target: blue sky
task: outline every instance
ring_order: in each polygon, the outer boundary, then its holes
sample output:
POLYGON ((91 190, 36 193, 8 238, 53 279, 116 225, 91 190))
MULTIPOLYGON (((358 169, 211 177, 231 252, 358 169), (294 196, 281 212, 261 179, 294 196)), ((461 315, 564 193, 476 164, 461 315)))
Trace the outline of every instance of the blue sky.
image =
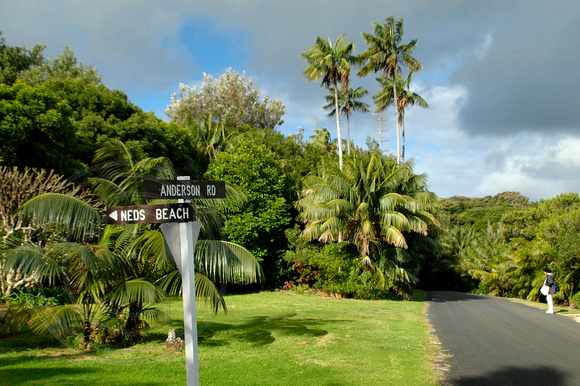
MULTIPOLYGON (((580 62, 580 4, 577 0, 563 1, 401 1, 369 0, 363 2, 343 1, 290 0, 285 2, 266 0, 95 1, 75 0, 0 0, 0 28, 8 45, 33 47, 37 42, 46 45, 45 56, 56 57, 68 45, 82 63, 96 66, 107 87, 124 90, 131 101, 165 119, 164 111, 181 83, 193 86, 201 82, 204 73, 219 76, 229 67, 239 72, 245 71, 260 92, 283 101, 286 107, 285 123, 279 130, 285 134, 295 134, 302 127, 307 137, 315 127, 325 127, 336 138, 336 123, 323 109, 325 91, 315 82, 307 82, 302 74, 305 64, 299 54, 312 45, 317 35, 334 40, 340 33, 355 44, 357 54, 366 49, 359 32, 372 32, 372 23, 382 23, 387 16, 404 17, 404 43, 416 38, 418 42, 414 55, 425 68, 413 78, 413 89, 427 100, 431 109, 410 109, 406 114, 407 156, 414 159, 416 172, 426 173, 432 190, 441 197, 457 195, 481 197, 507 191, 518 191, 534 200, 549 198, 561 193, 580 192, 580 80, 577 74, 580 62)), ((375 137, 376 115, 355 113, 351 118, 351 137, 362 147, 368 136, 375 137)), ((382 144, 385 151, 395 152, 394 118, 391 110, 385 127, 387 140, 382 144)), ((372 76, 352 78, 353 87, 364 86, 374 94, 378 89, 372 76)))

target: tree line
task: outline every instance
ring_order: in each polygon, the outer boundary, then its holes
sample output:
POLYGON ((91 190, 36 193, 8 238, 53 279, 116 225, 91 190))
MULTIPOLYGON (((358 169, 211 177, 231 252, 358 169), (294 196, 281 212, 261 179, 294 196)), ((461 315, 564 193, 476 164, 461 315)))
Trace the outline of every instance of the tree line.
POLYGON ((340 35, 335 44, 320 37, 302 56, 307 60, 306 79, 321 79, 329 91, 326 108, 337 117, 337 138, 332 140, 328 130, 319 127, 306 139, 303 130, 285 137, 276 129, 283 123, 284 103, 259 92, 247 75, 228 70, 217 79, 207 74, 199 87, 180 86, 180 93, 171 98, 166 122, 130 102, 124 92, 105 88, 96 69, 78 62, 70 48, 54 59, 43 58, 43 47, 10 47, 0 38, 0 211, 1 217, 0 280, 4 301, 14 307, 3 315, 3 332, 15 332, 25 319, 37 330, 64 334, 77 331, 84 346, 94 341, 126 344, 139 339, 142 327, 164 316, 154 305, 167 294, 180 294, 180 277, 157 225, 117 226, 103 224, 104 206, 146 204, 139 189, 142 178, 170 179, 180 175, 227 182, 227 199, 195 202, 203 227, 196 252, 196 290, 214 312, 227 309, 220 287, 224 283, 249 284, 269 289, 315 290, 335 297, 407 299, 414 288, 462 290, 539 300, 540 269, 550 265, 561 282, 560 301, 572 303, 578 300, 578 195, 570 194, 535 204, 515 192, 481 200, 461 198, 440 199, 428 189, 427 176, 413 172, 413 160, 405 160, 399 145, 396 154, 384 154, 375 140, 367 140, 367 150, 352 144, 347 131, 347 155, 343 156, 339 116, 369 109, 357 101, 366 90, 349 88, 350 65, 361 65, 360 76, 376 72, 381 89, 373 98, 379 111, 393 104, 402 129, 404 109, 416 103, 424 108, 428 104, 409 90, 410 77, 422 67, 411 54, 417 42, 401 44, 403 22, 388 17, 383 24, 374 24, 374 34, 362 34, 369 48, 360 55, 353 55, 354 47, 340 35), (405 81, 402 76, 401 65, 410 68, 405 81), (44 313, 35 307, 49 302, 44 313))

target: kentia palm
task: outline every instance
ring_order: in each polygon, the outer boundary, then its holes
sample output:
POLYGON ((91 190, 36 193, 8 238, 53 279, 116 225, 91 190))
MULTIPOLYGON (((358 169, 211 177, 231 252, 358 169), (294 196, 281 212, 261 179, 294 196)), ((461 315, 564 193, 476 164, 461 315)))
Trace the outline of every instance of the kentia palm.
MULTIPOLYGON (((360 86, 353 90, 350 86, 346 91, 340 90, 338 92, 338 101, 339 113, 345 115, 347 122, 347 154, 351 156, 350 125, 350 121, 349 119, 352 113, 356 111, 365 112, 369 112, 369 104, 359 100, 370 91, 360 86)), ((323 107, 326 109, 331 111, 328 116, 333 117, 336 113, 335 92, 335 88, 328 88, 330 94, 325 97, 328 104, 323 107)))
MULTIPOLYGON (((342 86, 343 90, 347 90, 348 87, 351 64, 357 64, 362 61, 353 54, 354 50, 354 44, 345 40, 341 34, 334 43, 321 37, 316 37, 314 45, 310 47, 308 51, 302 53, 301 56, 305 58, 308 64, 304 71, 307 81, 315 81, 322 78, 321 86, 333 87, 335 92, 335 109, 339 112, 338 101, 338 88, 339 82, 342 86)), ((339 115, 336 115, 337 123, 338 148, 339 156, 339 165, 342 169, 343 162, 342 141, 339 115)))
POLYGON ((396 77, 397 82, 394 88, 392 84, 393 82, 391 78, 380 77, 375 80, 381 85, 381 89, 373 96, 373 101, 377 107, 375 113, 386 109, 389 105, 393 105, 395 97, 393 90, 397 90, 398 114, 398 123, 401 128, 402 143, 401 158, 403 163, 405 159, 405 128, 404 117, 406 108, 412 106, 417 105, 423 108, 429 108, 428 103, 418 94, 410 91, 410 83, 412 78, 413 72, 409 72, 405 81, 397 74, 396 77))
POLYGON ((356 245, 365 265, 374 269, 381 281, 384 288, 394 286, 406 291, 410 290, 415 278, 404 266, 412 257, 405 251, 408 247, 406 236, 412 233, 426 235, 429 224, 437 222, 432 213, 437 198, 426 189, 425 176, 413 174, 411 163, 407 162, 399 167, 393 160, 376 151, 368 154, 357 154, 347 159, 342 170, 331 160, 323 160, 316 175, 310 175, 304 179, 303 197, 295 204, 300 211, 299 219, 306 224, 303 234, 307 239, 328 242, 336 241, 342 238, 356 245))
MULTIPOLYGON (((83 287, 73 287, 78 306, 88 301, 92 304, 106 306, 100 310, 102 315, 107 310, 126 314, 125 327, 138 327, 142 325, 141 317, 145 311, 148 316, 160 316, 143 301, 160 299, 161 291, 155 283, 161 274, 165 276, 165 284, 175 292, 179 292, 179 275, 160 232, 149 225, 103 226, 101 222, 102 214, 89 204, 76 198, 60 194, 49 194, 36 197, 23 205, 23 213, 34 222, 55 229, 57 234, 65 235, 69 241, 63 243, 57 238, 48 241, 48 247, 44 251, 26 246, 13 250, 11 262, 30 274, 36 274, 53 281, 58 277, 74 278, 80 275, 91 275, 95 284, 83 287), (65 246, 72 251, 81 251, 75 255, 69 252, 61 256, 79 256, 86 264, 82 267, 78 264, 45 264, 52 257, 51 250, 57 250, 65 246), (100 256, 107 256, 109 260, 105 265, 90 262, 100 256), (88 247, 92 242, 99 245, 104 244, 101 248, 88 247), (121 268, 111 270, 114 265, 121 268)), ((102 177, 89 179, 96 195, 107 205, 127 205, 145 203, 140 191, 143 178, 172 178, 171 162, 164 158, 147 158, 135 163, 127 146, 113 139, 95 155, 95 162, 101 163, 102 177)), ((201 270, 196 279, 196 294, 200 297, 208 299, 214 311, 225 306, 222 296, 207 276, 222 282, 231 281, 260 281, 262 273, 259 265, 250 253, 242 247, 220 240, 200 240, 195 252, 196 268, 201 270)), ((63 331, 85 323, 95 315, 92 308, 79 309, 71 306, 68 313, 62 310, 41 316, 39 326, 50 327, 63 331)), ((211 205, 207 200, 198 204, 198 216, 202 221, 206 235, 219 224, 211 205)), ((243 196, 228 188, 229 198, 212 202, 216 206, 238 206, 243 196)))
MULTIPOLYGON (((373 23, 374 29, 374 34, 365 33, 361 33, 363 39, 368 46, 367 50, 358 56, 367 63, 359 70, 358 75, 365 76, 373 72, 381 74, 381 77, 388 77, 393 81, 392 85, 393 89, 394 103, 398 107, 398 96, 396 88, 396 74, 401 73, 401 65, 405 66, 412 72, 418 72, 422 67, 421 63, 411 55, 416 45, 416 39, 406 44, 401 44, 403 29, 403 19, 399 18, 396 22, 393 17, 387 17, 383 24, 373 23)), ((401 164, 400 128, 399 125, 399 110, 395 108, 397 133, 397 162, 401 164)))
MULTIPOLYGON (((246 199, 245 195, 227 185, 227 199, 194 200, 197 218, 202 222, 201 234, 195 251, 196 271, 196 293, 198 297, 204 298, 211 304, 215 313, 221 307, 225 309, 225 303, 219 291, 212 282, 259 282, 262 278, 262 272, 255 258, 244 248, 238 245, 221 239, 220 234, 221 220, 218 213, 231 208, 236 208, 242 205, 246 199)), ((173 179, 171 163, 165 158, 152 159, 148 158, 135 163, 130 152, 120 141, 112 141, 96 153, 95 163, 102 164, 102 169, 105 178, 96 178, 90 179, 96 191, 105 193, 102 200, 106 201, 120 197, 129 197, 134 204, 145 203, 141 193, 142 178, 150 178, 173 179)), ((158 228, 141 224, 129 243, 124 254, 128 256, 134 255, 140 257, 134 261, 154 261, 156 266, 170 267, 169 272, 165 272, 159 283, 171 293, 178 293, 180 289, 180 276, 177 268, 169 256, 163 237, 158 228)))

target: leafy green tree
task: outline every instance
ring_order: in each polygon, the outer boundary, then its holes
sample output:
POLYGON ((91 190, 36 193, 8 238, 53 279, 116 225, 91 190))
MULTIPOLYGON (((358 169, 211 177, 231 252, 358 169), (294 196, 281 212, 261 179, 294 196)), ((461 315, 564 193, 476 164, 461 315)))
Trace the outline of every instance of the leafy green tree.
POLYGON ((0 31, 0 84, 10 85, 14 84, 20 75, 30 69, 41 64, 44 60, 43 55, 44 46, 37 44, 31 51, 25 47, 11 47, 6 45, 5 39, 0 31))
MULTIPOLYGON (((349 77, 352 64, 356 64, 361 61, 353 54, 354 50, 354 44, 345 40, 341 34, 334 43, 321 37, 316 37, 315 44, 306 51, 301 54, 308 64, 303 73, 306 77, 308 81, 316 81, 322 78, 321 86, 332 87, 334 90, 335 111, 339 111, 339 106, 338 85, 341 84, 344 91, 348 89, 349 77)), ((336 115, 337 123, 338 149, 340 167, 342 168, 343 161, 342 141, 339 114, 336 115)))
MULTIPOLYGON (((347 121, 347 154, 351 155, 350 127, 350 121, 349 119, 352 113, 356 111, 365 112, 369 112, 369 105, 359 99, 368 94, 369 90, 365 89, 361 86, 357 88, 353 90, 350 86, 346 91, 340 90, 338 92, 338 98, 339 114, 344 114, 347 121)), ((329 88, 330 95, 325 96, 328 103, 324 108, 330 110, 329 116, 334 116, 336 113, 335 100, 335 91, 333 88, 329 88)))
POLYGON ((204 79, 199 89, 181 84, 178 99, 175 93, 171 99, 171 103, 165 111, 171 121, 186 126, 190 126, 195 123, 201 124, 209 119, 218 124, 224 123, 227 128, 233 128, 245 125, 266 129, 273 129, 283 123, 282 118, 285 111, 283 104, 280 100, 270 99, 267 95, 262 98, 258 90, 254 88, 253 79, 247 79, 245 73, 240 74, 230 68, 220 77, 216 80, 210 75, 204 74, 204 79))
MULTIPOLYGON (((369 48, 358 56, 367 63, 359 70, 358 75, 365 76, 372 72, 376 73, 380 73, 382 78, 390 78, 392 82, 394 105, 399 107, 396 76, 401 73, 401 66, 405 66, 412 72, 418 72, 422 67, 421 63, 411 55, 415 48, 417 41, 413 40, 405 45, 401 43, 403 32, 403 19, 401 18, 395 21, 393 17, 389 17, 381 24, 373 23, 374 29, 373 34, 363 32, 361 36, 369 48)), ((401 163, 401 154, 399 118, 400 110, 395 108, 397 131, 397 162, 401 163)))
POLYGON ((511 256, 507 253, 505 244, 501 243, 501 239, 480 232, 478 236, 468 245, 463 254, 461 264, 463 269, 472 277, 480 281, 479 290, 481 292, 499 296, 505 296, 509 295, 511 291, 510 274, 515 269, 515 265, 511 256))
POLYGON ((48 81, 61 80, 72 78, 77 79, 81 79, 85 82, 97 85, 101 84, 101 77, 93 66, 86 66, 78 62, 72 50, 66 45, 63 53, 56 58, 45 60, 33 67, 20 76, 20 79, 31 85, 38 85, 48 81))
POLYGON ((503 228, 500 233, 515 258, 518 269, 512 279, 517 282, 518 295, 536 300, 540 298, 539 289, 543 281, 542 269, 549 266, 554 272, 561 290, 555 297, 568 302, 580 288, 579 256, 577 250, 580 227, 578 219, 580 212, 580 199, 576 193, 560 195, 552 199, 544 201, 535 206, 507 213, 502 219, 503 228))
POLYGON ((405 264, 412 261, 412 255, 406 250, 410 247, 407 241, 413 232, 427 237, 428 225, 437 221, 432 213, 437 198, 427 190, 425 176, 412 174, 412 164, 406 163, 400 166, 378 152, 366 154, 357 154, 347 160, 342 171, 333 161, 323 161, 320 166, 316 175, 307 176, 304 181, 303 197, 295 205, 300 210, 299 219, 306 224, 303 234, 307 239, 325 242, 347 240, 357 246, 363 262, 366 266, 373 268, 381 279, 384 288, 394 287, 407 293, 416 280, 412 271, 419 267, 406 268, 405 264))
POLYGON ((44 169, 53 169, 62 174, 70 174, 81 168, 81 163, 70 154, 70 149, 77 149, 77 138, 72 121, 72 112, 70 106, 45 85, 34 87, 18 82, 11 86, 0 84, 0 164, 24 167, 25 166, 44 169))
POLYGON ((237 210, 229 212, 225 224, 224 231, 230 241, 237 243, 249 249, 261 263, 266 275, 268 285, 277 284, 284 268, 280 266, 281 260, 279 255, 286 245, 284 234, 284 229, 290 222, 289 206, 285 198, 287 191, 287 183, 286 176, 274 153, 263 145, 256 145, 245 138, 235 145, 230 151, 219 154, 217 158, 209 167, 208 176, 212 179, 224 180, 229 184, 239 187, 248 198, 247 204, 237 210))
POLYGON ((190 131, 175 124, 169 124, 129 102, 126 94, 118 90, 111 90, 104 86, 95 68, 78 62, 68 47, 56 59, 42 60, 18 73, 18 81, 13 84, 0 84, 0 164, 53 169, 65 175, 86 171, 91 163, 94 152, 110 139, 119 139, 142 157, 153 157, 168 156, 174 163, 179 174, 191 175, 198 178, 205 172, 205 166, 199 163, 196 139, 190 131))

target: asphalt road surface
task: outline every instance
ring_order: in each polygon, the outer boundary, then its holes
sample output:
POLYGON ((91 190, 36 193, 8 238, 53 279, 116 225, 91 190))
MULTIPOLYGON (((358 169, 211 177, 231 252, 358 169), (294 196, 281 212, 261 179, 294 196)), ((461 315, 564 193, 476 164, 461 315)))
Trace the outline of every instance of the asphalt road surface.
POLYGON ((505 299, 453 292, 428 292, 429 298, 427 315, 444 352, 451 356, 443 360, 449 367, 442 385, 563 385, 580 386, 580 324, 570 317, 546 314, 544 310, 528 306, 505 299))

